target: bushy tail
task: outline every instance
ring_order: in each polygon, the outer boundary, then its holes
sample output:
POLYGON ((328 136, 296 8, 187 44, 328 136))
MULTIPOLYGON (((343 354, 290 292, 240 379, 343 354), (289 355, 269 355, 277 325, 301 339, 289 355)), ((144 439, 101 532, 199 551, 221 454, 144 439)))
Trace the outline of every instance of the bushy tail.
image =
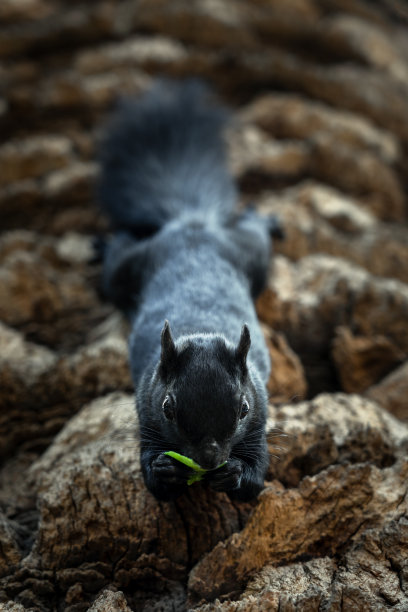
POLYGON ((102 168, 99 190, 99 199, 104 210, 110 217, 115 227, 138 232, 144 229, 154 231, 169 221, 182 216, 200 218, 215 218, 216 222, 223 223, 231 217, 236 201, 236 188, 226 168, 224 146, 221 131, 227 120, 227 113, 214 103, 207 88, 199 81, 187 81, 180 83, 164 80, 159 82, 139 100, 123 100, 109 127, 103 143, 101 156, 102 168))

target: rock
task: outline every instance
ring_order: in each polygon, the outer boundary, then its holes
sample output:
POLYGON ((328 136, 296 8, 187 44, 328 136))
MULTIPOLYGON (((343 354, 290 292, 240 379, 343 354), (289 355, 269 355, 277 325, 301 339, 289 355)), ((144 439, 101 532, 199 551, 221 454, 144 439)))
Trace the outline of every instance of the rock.
POLYGON ((143 1, 136 16, 136 23, 139 28, 169 34, 187 42, 193 41, 197 44, 219 48, 226 45, 230 47, 250 48, 256 45, 256 40, 251 28, 243 27, 251 17, 251 11, 245 2, 237 2, 233 7, 224 0, 207 0, 203 2, 178 0, 170 5, 164 0, 143 1))
MULTIPOLYGON (((361 523, 353 540, 360 543, 356 550, 362 550, 371 532, 366 525, 375 525, 382 512, 377 512, 380 506, 387 505, 387 515, 394 521, 400 517, 399 505, 406 507, 407 501, 404 474, 408 467, 405 456, 408 440, 408 429, 386 415, 374 404, 355 396, 339 395, 335 398, 329 395, 323 395, 312 402, 277 408, 271 413, 270 425, 283 422, 287 440, 287 457, 283 456, 283 465, 275 464, 273 474, 292 488, 282 489, 273 484, 261 494, 258 505, 243 531, 230 537, 225 543, 221 543, 194 568, 190 575, 189 589, 192 602, 201 598, 211 600, 229 593, 235 599, 250 575, 256 574, 241 597, 242 602, 248 595, 260 599, 270 596, 277 605, 287 598, 298 606, 313 595, 322 601, 336 596, 338 591, 347 591, 351 582, 358 581, 356 589, 362 602, 369 600, 376 587, 368 588, 361 579, 361 569, 364 565, 363 557, 350 570, 350 574, 333 587, 333 581, 330 577, 337 568, 329 557, 321 568, 313 562, 306 572, 311 580, 300 582, 299 591, 294 584, 307 570, 300 564, 291 565, 291 560, 311 553, 302 548, 305 544, 321 555, 333 550, 334 540, 340 541, 350 525, 344 528, 343 521, 350 521, 360 503, 368 523, 361 523), (335 504, 351 504, 346 508, 337 507, 333 515, 316 497, 323 496, 335 504), (315 536, 310 534, 308 521, 315 508, 319 508, 319 518, 310 519, 319 529, 315 536), (288 576, 287 586, 273 587, 274 581, 280 577, 288 576), (296 472, 296 467, 308 468, 308 474, 296 472), (342 527, 330 528, 331 521, 342 523, 342 527), (373 459, 380 468, 368 467, 373 459), (328 569, 329 582, 323 577, 328 569), (328 423, 327 434, 321 434, 328 423), (305 421, 309 426, 305 432, 305 421), (370 489, 375 492, 371 498, 370 489)), ((386 589, 392 579, 396 600, 405 606, 407 594, 400 587, 393 571, 382 574, 380 580, 381 588, 386 589)), ((221 606, 220 610, 240 610, 238 602, 235 607, 221 606)), ((381 561, 388 569, 388 562, 385 555, 381 561)))
POLYGON ((333 337, 335 329, 340 325, 348 325, 357 333, 363 335, 385 335, 404 355, 408 348, 408 336, 405 332, 404 315, 408 301, 408 290, 406 285, 398 281, 374 277, 362 269, 348 263, 343 259, 319 255, 303 257, 299 263, 291 264, 279 255, 275 259, 274 270, 271 276, 269 287, 257 303, 260 317, 269 325, 286 333, 291 344, 295 349, 304 343, 317 348, 327 347, 333 337))
POLYGON ((130 442, 129 447, 133 444, 137 458, 138 446, 136 435, 138 426, 135 407, 135 400, 133 396, 118 392, 106 396, 87 405, 73 418, 69 421, 59 434, 55 437, 55 441, 30 469, 30 478, 40 486, 42 481, 49 485, 49 475, 52 469, 69 456, 80 451, 82 447, 91 444, 97 440, 108 441, 110 434, 114 439, 116 435, 123 442, 130 442))
POLYGON ((4 381, 13 377, 16 388, 22 385, 32 386, 39 377, 54 367, 57 358, 55 354, 47 348, 30 343, 25 342, 22 334, 0 323, 0 367, 1 375, 4 376, 4 381))
POLYGON ((381 335, 368 337, 353 335, 349 328, 339 327, 336 332, 336 336, 333 341, 332 350, 333 359, 343 388, 346 392, 355 393, 362 392, 391 371, 404 359, 404 353, 385 337, 381 335))
POLYGON ((274 248, 276 252, 284 255, 292 260, 297 260, 306 255, 317 253, 326 253, 339 257, 346 258, 376 275, 394 278, 407 282, 408 272, 403 263, 408 256, 408 233, 403 225, 383 226, 367 208, 364 201, 353 199, 339 191, 310 181, 302 183, 297 187, 283 190, 278 193, 267 192, 258 200, 260 213, 277 215, 285 231, 285 240, 275 242, 274 248))
POLYGON ((114 592, 109 590, 104 590, 88 610, 88 612, 117 612, 121 611, 126 612, 131 612, 131 610, 127 604, 126 599, 121 591, 114 592))
POLYGON ((65 166, 69 163, 71 156, 71 144, 69 139, 58 136, 44 136, 6 143, 0 147, 0 186, 23 179, 38 177, 58 168, 65 166))
POLYGON ((378 128, 371 122, 357 114, 337 109, 323 103, 303 98, 293 94, 275 93, 258 97, 241 111, 240 116, 244 122, 253 123, 272 134, 275 138, 303 140, 313 139, 317 134, 323 133, 332 140, 349 147, 370 151, 383 159, 386 163, 394 163, 400 155, 398 140, 391 134, 378 128))
MULTIPOLYGON (((37 215, 33 219, 33 226, 40 231, 47 230, 54 234, 60 235, 68 231, 84 232, 88 234, 98 232, 106 228, 106 224, 95 206, 89 204, 92 199, 95 188, 96 166, 92 163, 84 163, 80 162, 60 171, 56 171, 49 174, 43 184, 42 196, 40 205, 44 206, 44 212, 39 225, 37 215), (74 207, 69 204, 75 202, 74 207)), ((29 215, 32 217, 32 210, 29 215)))
POLYGON ((4 216, 4 228, 14 229, 21 226, 21 215, 26 219, 25 227, 35 230, 59 235, 67 231, 80 231, 88 233, 99 231, 106 226, 97 209, 89 204, 95 187, 96 167, 93 163, 76 162, 64 168, 50 172, 40 181, 28 179, 8 186, 0 190, 0 202, 4 216))
POLYGON ((284 401, 298 401, 306 398, 307 384, 303 368, 301 363, 296 354, 292 351, 283 334, 280 334, 266 328, 265 332, 272 365, 271 370, 271 374, 268 382, 269 402, 278 403, 284 401))
POLYGON ((345 55, 353 55, 364 63, 385 71, 391 75, 395 80, 407 84, 408 80, 407 65, 397 46, 393 44, 389 26, 382 28, 377 24, 369 23, 363 19, 341 14, 325 20, 327 43, 338 50, 343 47, 345 55))
POLYGON ((395 172, 386 165, 379 161, 377 157, 366 151, 356 154, 355 150, 337 142, 336 146, 324 135, 320 135, 313 138, 310 165, 311 174, 318 179, 334 185, 349 193, 364 197, 369 202, 370 209, 380 218, 387 221, 402 220, 405 216, 403 189, 395 172))
POLYGON ((79 52, 74 61, 74 67, 82 74, 92 74, 114 70, 124 67, 137 67, 164 68, 168 63, 172 64, 186 59, 187 53, 184 45, 166 36, 136 36, 119 42, 79 52))
POLYGON ((127 345, 125 338, 115 329, 110 330, 85 348, 70 356, 57 359, 56 355, 50 351, 34 344, 25 342, 20 334, 3 326, 0 330, 0 342, 6 351, 3 361, 0 365, 0 379, 2 388, 1 405, 8 410, 3 410, 0 425, 1 456, 4 457, 22 447, 28 452, 37 449, 44 449, 69 418, 89 399, 116 389, 131 390, 132 386, 128 364, 127 345))
POLYGON ((4 515, 0 512, 0 536, 1 540, 0 561, 0 577, 7 575, 10 571, 16 568, 22 557, 17 541, 17 536, 11 524, 4 515))
POLYGON ((114 6, 112 2, 106 2, 99 5, 90 5, 82 8, 74 7, 58 7, 47 2, 41 3, 45 10, 38 13, 39 19, 29 19, 10 24, 3 34, 0 46, 0 57, 8 57, 24 53, 29 50, 41 50, 64 46, 73 38, 77 40, 97 40, 111 31, 115 23, 113 10, 114 6))
MULTIPOLYGON (((203 599, 212 600, 217 597, 240 592, 251 574, 258 571, 267 564, 286 564, 304 555, 323 555, 332 554, 342 546, 353 533, 354 542, 367 536, 367 525, 375 525, 379 515, 387 514, 392 517, 402 516, 398 506, 407 507, 406 486, 404 482, 408 473, 408 463, 403 461, 393 468, 379 470, 366 464, 333 466, 315 476, 303 479, 298 489, 278 491, 272 486, 261 494, 258 505, 242 532, 233 535, 225 542, 219 544, 197 564, 190 574, 189 583, 190 600, 194 602, 203 599)), ((393 588, 397 587, 395 594, 404 606, 408 600, 400 585, 394 582, 393 588)), ((364 601, 364 590, 360 593, 360 600, 364 601)))
POLYGON ((117 588, 126 587, 130 581, 141 591, 152 594, 159 588, 163 592, 174 589, 174 581, 179 582, 186 577, 187 569, 218 542, 243 526, 250 509, 250 504, 232 504, 224 494, 215 494, 198 485, 174 503, 160 504, 144 487, 139 465, 136 416, 133 397, 116 394, 88 405, 71 420, 42 458, 32 467, 31 476, 37 484, 41 515, 40 522, 33 549, 25 561, 25 572, 16 573, 13 580, 19 583, 20 592, 35 574, 40 581, 46 578, 41 569, 43 563, 55 573, 57 586, 65 596, 67 605, 78 597, 83 601, 96 589, 111 583, 117 588))
POLYGON ((383 530, 368 530, 357 544, 353 546, 352 551, 340 558, 337 563, 329 557, 316 558, 309 561, 288 564, 280 567, 266 566, 250 582, 238 601, 203 605, 195 608, 201 612, 219 611, 228 612, 258 609, 272 611, 295 609, 315 610, 319 606, 330 608, 340 605, 352 606, 354 610, 379 609, 384 608, 384 601, 389 601, 392 608, 402 612, 406 604, 406 593, 401 585, 401 564, 395 565, 389 561, 388 555, 392 553, 388 542, 384 546, 384 531, 390 531, 397 542, 397 549, 406 548, 406 520, 392 521, 383 530))
POLYGON ((0 608, 1 612, 25 612, 26 610, 23 605, 19 604, 16 603, 12 601, 8 601, 7 603, 0 603, 0 608))
POLYGON ((75 163, 62 170, 53 172, 48 175, 44 183, 44 197, 54 202, 59 201, 65 204, 71 199, 79 203, 90 199, 91 191, 89 187, 89 183, 93 184, 97 171, 95 163, 75 163))
POLYGON ((351 62, 328 66, 313 64, 285 51, 274 49, 262 54, 248 52, 240 60, 241 74, 252 83, 257 82, 269 82, 272 74, 274 83, 291 90, 299 90, 313 98, 354 113, 358 113, 371 120, 380 127, 393 133, 405 142, 408 134, 408 120, 406 108, 404 103, 406 86, 395 82, 393 78, 382 71, 360 66, 351 62), (364 82, 364 87, 359 86, 364 82))
POLYGON ((301 177, 308 166, 307 149, 302 143, 272 141, 265 132, 249 125, 230 131, 228 141, 230 154, 229 158, 231 171, 239 178, 241 183, 245 181, 245 176, 255 172, 265 180, 283 176, 292 178, 301 177))
POLYGON ((45 0, 4 0, 1 5, 0 10, 0 17, 5 23, 26 20, 38 20, 44 18, 51 10, 50 4, 45 0))
POLYGON ((335 463, 356 462, 369 462, 380 467, 386 467, 393 464, 397 457, 403 457, 407 446, 407 428, 383 411, 374 403, 356 395, 350 396, 343 394, 322 394, 310 401, 269 407, 269 417, 266 429, 270 432, 269 441, 271 454, 278 454, 279 461, 272 460, 269 471, 269 478, 276 478, 287 486, 292 487, 298 486, 302 478, 307 475, 313 475, 335 463), (276 451, 274 445, 276 441, 280 448, 276 451))
MULTIPOLYGON (((87 114, 94 113, 99 110, 106 110, 116 99, 119 91, 121 95, 142 93, 149 85, 150 79, 144 74, 133 69, 130 75, 128 70, 119 70, 87 76, 81 78, 77 73, 68 71, 53 77, 43 82, 36 94, 35 103, 39 110, 46 111, 61 109, 68 110, 72 113, 77 112, 87 114)), ((32 104, 29 99, 30 91, 21 89, 15 93, 13 103, 22 108, 32 104)))
MULTIPOLYGON (((80 279, 70 271, 55 268, 39 256, 16 251, 5 259, 0 276, 0 281, 2 288, 0 295, 0 318, 9 325, 30 327, 38 326, 36 336, 43 341, 52 342, 52 336, 57 337, 59 330, 51 327, 58 321, 62 322, 62 317, 69 314, 74 307, 78 314, 89 312, 89 309, 97 305, 97 299, 94 291, 84 279, 80 279), (48 337, 42 333, 42 325, 48 326, 48 337)), ((70 321, 66 319, 64 323, 66 331, 70 321)), ((73 321, 72 325, 77 326, 77 322, 73 321)))
MULTIPOLYGON (((273 178, 300 179, 306 175, 335 186, 346 192, 363 199, 366 207, 382 220, 397 220, 405 218, 403 187, 397 174, 376 152, 370 152, 368 147, 361 142, 355 145, 352 140, 365 137, 373 148, 384 142, 383 149, 392 151, 392 139, 384 135, 382 141, 379 131, 370 130, 365 126, 367 135, 361 130, 351 128, 352 121, 343 121, 347 126, 343 135, 339 137, 337 132, 342 132, 342 123, 330 118, 326 122, 321 118, 320 109, 314 109, 297 122, 304 121, 307 127, 298 126, 287 111, 286 126, 284 118, 276 117, 276 135, 298 136, 305 139, 304 142, 289 140, 272 140, 266 132, 249 124, 236 131, 230 138, 230 147, 233 152, 231 156, 231 165, 233 172, 239 176, 242 184, 244 173, 256 173, 262 177, 261 188, 274 187, 273 178), (313 129, 318 120, 313 121, 314 116, 318 116, 322 125, 313 129), (334 128, 329 124, 332 119, 334 128)), ((253 117, 273 131, 273 105, 261 97, 260 104, 246 110, 242 116, 247 119, 253 117), (272 105, 272 119, 267 112, 272 105), (267 119, 261 120, 265 113, 267 119)))
POLYGON ((0 328, 0 344, 2 357, 0 363, 0 382, 2 390, 0 402, 2 409, 0 416, 0 453, 1 459, 16 450, 16 446, 21 439, 29 439, 33 433, 38 433, 38 429, 44 429, 52 427, 51 423, 38 425, 38 414, 35 409, 27 410, 27 403, 33 399, 33 390, 41 378, 47 379, 49 371, 55 368, 57 357, 52 351, 32 343, 27 343, 19 332, 13 330, 2 324, 0 328), (33 429, 30 425, 30 420, 36 424, 33 429), (31 414, 31 419, 27 419, 27 413, 31 414))
POLYGON ((402 420, 408 420, 408 409, 406 400, 408 388, 408 363, 404 362, 401 366, 397 368, 377 384, 370 387, 366 392, 366 396, 373 400, 396 417, 402 420))
POLYGON ((357 336, 385 336, 399 360, 404 360, 407 352, 407 337, 404 324, 407 297, 407 286, 401 282, 375 277, 343 259, 328 257, 324 255, 304 256, 298 263, 292 264, 280 256, 276 255, 268 289, 258 298, 257 307, 260 318, 277 331, 284 333, 290 345, 300 358, 305 371, 310 397, 322 391, 337 391, 341 389, 335 365, 331 355, 331 346, 338 327, 343 326, 349 327, 357 336))

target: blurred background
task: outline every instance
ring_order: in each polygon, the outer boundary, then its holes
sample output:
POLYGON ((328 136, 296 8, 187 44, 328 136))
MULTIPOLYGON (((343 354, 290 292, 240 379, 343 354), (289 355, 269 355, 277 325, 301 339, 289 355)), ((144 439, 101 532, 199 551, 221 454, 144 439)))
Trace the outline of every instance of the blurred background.
MULTIPOLYGON (((277 259, 276 283, 259 303, 259 313, 266 324, 284 336, 268 332, 276 364, 284 351, 282 370, 269 385, 273 399, 312 396, 323 390, 365 391, 406 359, 408 342, 400 328, 404 308, 397 309, 393 320, 367 324, 365 312, 352 314, 350 270, 338 269, 346 260, 371 274, 408 282, 407 260, 408 4, 402 0, 250 0, 128 0, 122 1, 2 0, 0 8, 1 29, 0 44, 0 181, 1 249, 0 319, 7 326, 22 333, 24 339, 62 354, 71 353, 94 339, 97 327, 113 313, 98 293, 99 268, 92 261, 92 238, 107 228, 95 205, 94 185, 98 170, 96 161, 97 141, 105 118, 119 96, 142 93, 157 76, 199 76, 210 82, 238 119, 228 135, 230 166, 240 186, 242 203, 255 202, 262 210, 280 215, 287 239, 276 243, 277 259), (319 252, 339 259, 306 261, 314 279, 338 274, 348 288, 341 293, 334 286, 329 290, 336 296, 332 305, 300 306, 295 292, 318 291, 316 279, 307 286, 292 282, 292 294, 279 295, 288 284, 289 272, 285 262, 295 262, 319 252)), ((388 312, 392 302, 384 297, 388 312)))

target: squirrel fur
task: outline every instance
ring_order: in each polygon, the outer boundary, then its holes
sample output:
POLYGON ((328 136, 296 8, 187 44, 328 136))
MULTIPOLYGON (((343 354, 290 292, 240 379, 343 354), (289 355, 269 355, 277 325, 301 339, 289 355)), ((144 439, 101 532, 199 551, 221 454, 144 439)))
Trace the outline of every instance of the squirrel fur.
POLYGON ((215 103, 210 92, 202 83, 194 81, 177 82, 162 80, 141 98, 122 100, 107 129, 101 146, 101 175, 99 183, 99 199, 102 209, 110 217, 113 233, 104 253, 103 285, 107 296, 125 312, 131 323, 129 344, 130 362, 140 426, 141 466, 146 486, 160 500, 174 499, 186 490, 189 468, 163 453, 172 450, 191 458, 207 471, 203 481, 214 490, 227 492, 231 498, 246 500, 256 496, 262 489, 268 461, 265 427, 267 408, 266 384, 270 369, 269 355, 255 311, 253 301, 265 285, 271 249, 271 223, 250 208, 241 213, 236 212, 237 189, 227 169, 222 132, 228 119, 226 111, 215 103))

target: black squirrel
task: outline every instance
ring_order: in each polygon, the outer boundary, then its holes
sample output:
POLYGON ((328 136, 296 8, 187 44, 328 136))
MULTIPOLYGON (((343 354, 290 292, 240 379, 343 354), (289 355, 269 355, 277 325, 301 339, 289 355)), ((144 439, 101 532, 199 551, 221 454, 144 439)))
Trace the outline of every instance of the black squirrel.
POLYGON ((99 183, 99 198, 102 208, 110 217, 114 233, 104 252, 103 284, 107 296, 127 314, 131 324, 130 361, 140 425, 141 465, 146 486, 160 500, 174 499, 186 490, 189 468, 163 453, 172 450, 189 457, 207 470, 204 479, 214 490, 227 492, 232 499, 247 500, 257 495, 263 487, 268 458, 265 428, 267 401, 266 384, 270 369, 269 355, 252 301, 264 287, 270 255, 272 230, 279 232, 273 220, 262 218, 251 207, 242 213, 236 211, 237 189, 226 167, 222 131, 228 119, 228 113, 215 103, 207 86, 195 81, 177 82, 162 80, 139 99, 126 99, 121 102, 108 127, 101 148, 101 175, 99 183))

